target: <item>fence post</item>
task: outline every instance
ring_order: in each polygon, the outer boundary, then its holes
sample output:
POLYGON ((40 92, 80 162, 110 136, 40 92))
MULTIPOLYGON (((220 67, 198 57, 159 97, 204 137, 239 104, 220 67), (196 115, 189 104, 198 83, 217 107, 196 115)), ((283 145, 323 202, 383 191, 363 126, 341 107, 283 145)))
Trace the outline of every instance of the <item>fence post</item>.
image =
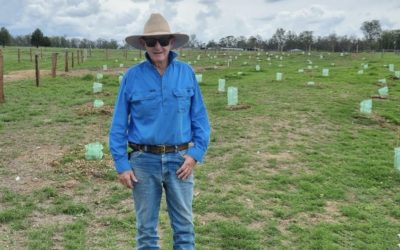
POLYGON ((71 52, 71 57, 72 61, 71 64, 71 68, 74 68, 74 52, 71 52))
POLYGON ((18 63, 20 63, 21 53, 20 52, 20 48, 18 48, 18 63))
POLYGON ((35 68, 36 82, 36 86, 39 87, 39 77, 40 79, 39 64, 38 59, 39 55, 37 54, 35 54, 35 68))
POLYGON ((80 58, 79 54, 80 52, 78 48, 77 53, 77 64, 80 65, 80 58))
POLYGON ((84 59, 84 55, 83 50, 82 48, 80 53, 81 55, 81 62, 83 65, 84 59))
POLYGON ((3 56, 1 48, 0 51, 0 103, 4 103, 5 101, 4 92, 3 85, 4 87, 3 76, 3 72, 4 74, 3 67, 3 56))
POLYGON ((52 53, 52 77, 56 77, 57 61, 57 57, 58 53, 52 53))
POLYGON ((66 48, 65 53, 65 72, 68 72, 69 71, 68 66, 68 51, 66 48))

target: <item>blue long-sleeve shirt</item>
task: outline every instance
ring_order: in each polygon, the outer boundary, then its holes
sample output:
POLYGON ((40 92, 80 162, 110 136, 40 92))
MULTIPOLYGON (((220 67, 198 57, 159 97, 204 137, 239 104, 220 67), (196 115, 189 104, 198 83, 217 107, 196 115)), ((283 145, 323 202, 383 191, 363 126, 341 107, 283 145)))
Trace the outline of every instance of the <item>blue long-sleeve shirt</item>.
POLYGON ((177 53, 170 51, 169 56, 169 65, 161 76, 146 54, 147 60, 128 69, 123 78, 116 101, 109 136, 109 144, 117 172, 121 173, 131 169, 127 154, 127 142, 148 145, 177 145, 192 142, 193 146, 189 148, 187 154, 198 161, 202 161, 209 144, 210 130, 208 116, 195 75, 191 67, 187 64, 176 60, 177 53))

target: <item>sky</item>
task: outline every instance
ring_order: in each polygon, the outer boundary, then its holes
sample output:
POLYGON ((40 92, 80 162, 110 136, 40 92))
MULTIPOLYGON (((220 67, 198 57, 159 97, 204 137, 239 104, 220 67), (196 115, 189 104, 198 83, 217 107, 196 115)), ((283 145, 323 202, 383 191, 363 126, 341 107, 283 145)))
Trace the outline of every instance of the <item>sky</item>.
POLYGON ((5 27, 13 36, 31 34, 37 27, 47 36, 65 36, 69 38, 86 38, 94 41, 100 38, 108 40, 113 39, 122 45, 125 38, 130 35, 139 35, 143 33, 144 24, 152 13, 161 13, 168 21, 172 32, 178 32, 196 35, 197 40, 204 42, 212 40, 217 42, 222 38, 230 35, 247 37, 259 35, 264 39, 270 39, 278 28, 293 31, 297 34, 306 30, 313 31, 314 36, 325 36, 334 33, 340 36, 349 36, 364 37, 360 28, 364 21, 379 20, 383 30, 400 29, 400 0, 251 0, 0 0, 0 27, 5 27))

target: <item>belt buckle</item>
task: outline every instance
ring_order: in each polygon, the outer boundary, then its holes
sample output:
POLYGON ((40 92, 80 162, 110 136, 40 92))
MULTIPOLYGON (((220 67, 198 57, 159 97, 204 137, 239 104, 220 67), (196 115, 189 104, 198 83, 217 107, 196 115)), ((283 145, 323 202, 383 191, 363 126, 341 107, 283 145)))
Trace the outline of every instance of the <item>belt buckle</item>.
POLYGON ((166 153, 166 146, 164 145, 160 145, 161 149, 161 153, 164 154, 166 153))

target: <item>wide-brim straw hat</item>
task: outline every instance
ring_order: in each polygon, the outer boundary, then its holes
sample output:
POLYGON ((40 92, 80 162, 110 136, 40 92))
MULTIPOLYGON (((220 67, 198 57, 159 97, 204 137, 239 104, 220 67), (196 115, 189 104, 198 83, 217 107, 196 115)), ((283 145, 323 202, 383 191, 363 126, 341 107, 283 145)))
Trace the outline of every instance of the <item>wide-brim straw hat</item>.
POLYGON ((167 35, 171 35, 175 37, 175 40, 173 48, 174 49, 181 47, 188 42, 189 36, 185 34, 179 33, 171 33, 169 25, 165 18, 159 13, 153 13, 147 21, 144 27, 144 31, 142 35, 134 35, 126 37, 126 42, 130 45, 138 49, 145 50, 145 47, 141 44, 140 39, 141 37, 145 37, 167 35))

